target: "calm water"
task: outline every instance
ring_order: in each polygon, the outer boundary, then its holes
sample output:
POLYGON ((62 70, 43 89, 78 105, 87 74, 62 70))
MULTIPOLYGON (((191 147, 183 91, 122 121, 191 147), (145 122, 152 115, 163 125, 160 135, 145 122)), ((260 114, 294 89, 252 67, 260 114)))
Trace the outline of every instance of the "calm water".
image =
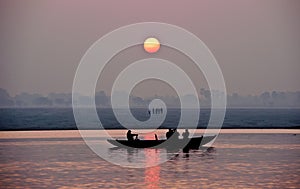
MULTIPOLYGON (((57 138, 47 137, 44 131, 36 133, 40 139, 26 138, 16 138, 4 139, 0 139, 0 188, 24 188, 28 187, 67 188, 151 188, 299 188, 300 184, 300 134, 296 129, 294 134, 220 134, 212 148, 192 151, 187 155, 181 152, 169 154, 174 158, 158 166, 147 168, 125 168, 106 162, 91 151, 79 137, 57 138)), ((122 154, 119 158, 124 158, 124 161, 131 161, 141 152, 147 155, 141 161, 156 161, 157 154, 169 152, 161 150, 148 149, 144 150, 132 151, 118 149, 105 152, 111 155, 122 154)))
MULTIPOLYGON (((8 109, 0 109, 0 130, 37 130, 41 129, 45 130, 62 129, 77 129, 74 119, 72 109, 68 108, 64 109, 45 108, 25 109, 18 109, 10 108, 8 109)), ((226 115, 223 126, 223 128, 280 128, 300 126, 300 109, 227 109, 226 115)), ((113 112, 109 109, 98 109, 98 114, 101 121, 105 128, 113 128, 118 129, 123 128, 115 118, 113 112)), ((180 113, 179 109, 168 109, 168 111, 165 122, 160 126, 163 128, 167 128, 177 126, 180 117, 180 113)), ((201 109, 198 127, 201 128, 206 127, 210 116, 210 109, 201 109)), ((147 120, 149 117, 147 109, 132 109, 133 115, 139 120, 147 120)), ((85 129, 98 129, 96 128, 89 128, 89 126, 85 129)))

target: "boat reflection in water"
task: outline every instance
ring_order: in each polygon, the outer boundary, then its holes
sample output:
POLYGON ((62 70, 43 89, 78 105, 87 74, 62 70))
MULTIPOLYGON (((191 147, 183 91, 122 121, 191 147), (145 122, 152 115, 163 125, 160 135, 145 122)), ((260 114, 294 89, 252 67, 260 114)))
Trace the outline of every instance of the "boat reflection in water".
MULTIPOLYGON (((189 160, 190 156, 195 156, 202 157, 207 156, 209 159, 209 154, 215 152, 214 148, 209 148, 201 147, 197 150, 193 149, 183 150, 185 149, 159 148, 133 148, 124 146, 126 147, 115 147, 110 149, 110 154, 112 158, 123 158, 118 160, 130 167, 136 167, 143 168, 144 174, 144 185, 147 188, 160 188, 162 166, 165 164, 160 164, 166 159, 173 161, 180 162, 184 159, 189 160)), ((155 136, 154 133, 149 133, 144 135, 142 140, 155 140, 155 136)), ((185 166, 189 166, 187 161, 185 166)), ((188 170, 187 168, 183 170, 188 170)))
MULTIPOLYGON (((130 167, 134 167, 135 164, 140 169, 134 170, 127 167, 123 169, 131 169, 129 171, 140 172, 140 181, 143 182, 143 188, 147 188, 151 189, 160 188, 163 184, 168 183, 166 175, 174 175, 174 171, 177 172, 183 172, 188 175, 193 173, 189 171, 193 170, 190 166, 195 160, 199 161, 203 160, 203 162, 209 162, 213 160, 216 153, 216 149, 212 147, 201 147, 197 150, 189 150, 188 153, 184 153, 182 150, 178 151, 170 151, 166 149, 144 148, 145 149, 131 148, 124 149, 124 148, 115 147, 110 149, 111 157, 116 157, 121 154, 125 156, 119 156, 119 158, 122 158, 123 163, 128 165, 130 167), (161 164, 162 160, 166 155, 169 160, 161 164)), ((178 184, 177 182, 173 184, 178 184)))

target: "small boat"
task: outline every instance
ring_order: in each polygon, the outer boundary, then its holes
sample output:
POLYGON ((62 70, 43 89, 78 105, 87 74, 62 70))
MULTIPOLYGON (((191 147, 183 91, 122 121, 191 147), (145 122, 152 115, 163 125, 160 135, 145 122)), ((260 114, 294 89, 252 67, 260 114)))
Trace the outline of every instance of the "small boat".
POLYGON ((108 142, 115 146, 120 147, 127 148, 125 147, 140 148, 171 148, 175 149, 182 148, 195 149, 199 149, 200 145, 204 145, 212 141, 216 136, 216 135, 213 136, 197 137, 186 139, 175 139, 169 140, 171 139, 165 140, 133 140, 133 141, 113 139, 107 139, 108 142))

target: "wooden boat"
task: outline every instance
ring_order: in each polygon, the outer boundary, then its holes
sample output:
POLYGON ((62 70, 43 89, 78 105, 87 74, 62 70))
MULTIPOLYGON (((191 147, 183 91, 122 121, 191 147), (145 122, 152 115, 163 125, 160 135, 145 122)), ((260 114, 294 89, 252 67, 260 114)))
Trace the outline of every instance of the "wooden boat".
POLYGON ((186 139, 171 139, 173 138, 166 140, 133 140, 135 141, 121 140, 107 139, 108 142, 115 146, 120 147, 127 148, 125 147, 140 148, 174 148, 172 149, 180 148, 195 149, 199 149, 200 144, 204 145, 212 141, 216 136, 215 135, 213 136, 197 137, 186 139), (190 141, 185 141, 188 140, 190 141))

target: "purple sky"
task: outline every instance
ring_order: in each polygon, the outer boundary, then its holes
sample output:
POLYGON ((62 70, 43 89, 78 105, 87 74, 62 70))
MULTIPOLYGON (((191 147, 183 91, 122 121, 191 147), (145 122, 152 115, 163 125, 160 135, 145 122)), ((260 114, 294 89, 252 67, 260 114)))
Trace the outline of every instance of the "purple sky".
MULTIPOLYGON (((46 94, 50 92, 71 92, 74 74, 81 58, 85 52, 95 41, 108 32, 124 25, 148 21, 163 22, 177 25, 186 29, 197 35, 211 50, 219 63, 224 75, 228 93, 237 92, 241 94, 256 94, 266 91, 278 90, 285 91, 293 91, 300 90, 300 1, 294 0, 256 0, 242 1, 238 0, 216 1, 181 1, 177 3, 171 0, 161 1, 73 1, 57 0, 33 1, 1 0, 0 5, 0 88, 7 89, 11 96, 21 92, 39 93, 46 94)), ((149 87, 141 86, 137 93, 143 95, 150 92, 163 90, 163 85, 157 85, 153 84, 149 87), (159 90, 155 90, 155 85, 159 90)), ((191 77, 200 81, 197 87, 205 86, 201 75, 191 72, 191 77)), ((170 52, 166 50, 161 52, 162 57, 181 60, 179 55, 170 56, 170 52)), ((130 53, 140 58, 147 57, 146 53, 138 49, 130 53)), ((112 66, 106 73, 108 79, 119 69, 112 66)), ((111 82, 104 82, 103 89, 108 90, 111 82)), ((185 68, 193 72, 193 66, 185 68)))

